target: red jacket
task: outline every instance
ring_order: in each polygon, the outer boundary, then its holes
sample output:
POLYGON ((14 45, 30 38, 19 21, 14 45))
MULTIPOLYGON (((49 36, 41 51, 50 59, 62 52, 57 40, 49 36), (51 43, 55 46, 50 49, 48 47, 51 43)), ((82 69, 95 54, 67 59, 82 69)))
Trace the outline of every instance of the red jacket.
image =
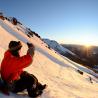
POLYGON ((32 63, 32 56, 31 58, 30 54, 25 55, 21 57, 17 57, 13 56, 9 50, 7 51, 6 51, 3 59, 1 65, 1 75, 2 79, 8 82, 12 82, 11 81, 19 79, 21 72, 22 74, 23 68, 24 68, 28 66, 32 63))

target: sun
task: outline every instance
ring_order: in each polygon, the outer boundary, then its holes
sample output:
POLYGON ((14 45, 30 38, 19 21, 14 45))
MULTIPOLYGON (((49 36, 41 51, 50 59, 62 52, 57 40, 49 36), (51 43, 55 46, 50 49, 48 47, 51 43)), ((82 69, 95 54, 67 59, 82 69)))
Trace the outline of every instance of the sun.
POLYGON ((86 48, 90 48, 91 46, 91 44, 86 44, 84 45, 86 48))

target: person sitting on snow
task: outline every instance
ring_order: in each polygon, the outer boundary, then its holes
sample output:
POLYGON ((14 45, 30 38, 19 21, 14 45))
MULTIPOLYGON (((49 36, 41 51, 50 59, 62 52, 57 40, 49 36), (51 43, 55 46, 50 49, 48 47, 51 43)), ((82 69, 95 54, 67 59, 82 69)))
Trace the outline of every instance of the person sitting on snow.
POLYGON ((22 45, 20 41, 10 41, 9 46, 8 48, 10 48, 5 52, 4 57, 1 64, 1 76, 3 80, 7 85, 10 91, 11 91, 15 93, 23 91, 25 89, 27 89, 28 95, 31 97, 35 97, 42 94, 42 90, 45 89, 46 85, 47 84, 41 85, 43 84, 39 83, 37 78, 33 75, 25 71, 23 71, 24 68, 29 66, 32 63, 33 59, 32 59, 34 55, 34 52, 35 48, 33 44, 29 43, 27 43, 28 47, 27 54, 23 56, 19 56, 21 55, 19 53, 22 47, 22 45))

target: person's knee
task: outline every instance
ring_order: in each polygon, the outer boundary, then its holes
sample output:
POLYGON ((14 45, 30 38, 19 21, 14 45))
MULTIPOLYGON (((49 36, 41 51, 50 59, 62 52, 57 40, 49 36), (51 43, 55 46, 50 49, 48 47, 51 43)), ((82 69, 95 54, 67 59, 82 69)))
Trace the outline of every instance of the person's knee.
POLYGON ((38 80, 34 75, 30 74, 31 81, 34 83, 38 83, 38 80))

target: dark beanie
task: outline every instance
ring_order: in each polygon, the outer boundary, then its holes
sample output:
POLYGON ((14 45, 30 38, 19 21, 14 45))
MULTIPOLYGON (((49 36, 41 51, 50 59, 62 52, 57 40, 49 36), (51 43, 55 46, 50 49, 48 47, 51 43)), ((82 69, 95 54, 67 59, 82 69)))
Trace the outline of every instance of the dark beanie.
POLYGON ((9 46, 8 46, 10 51, 17 51, 21 49, 22 45, 20 41, 10 41, 9 46))

